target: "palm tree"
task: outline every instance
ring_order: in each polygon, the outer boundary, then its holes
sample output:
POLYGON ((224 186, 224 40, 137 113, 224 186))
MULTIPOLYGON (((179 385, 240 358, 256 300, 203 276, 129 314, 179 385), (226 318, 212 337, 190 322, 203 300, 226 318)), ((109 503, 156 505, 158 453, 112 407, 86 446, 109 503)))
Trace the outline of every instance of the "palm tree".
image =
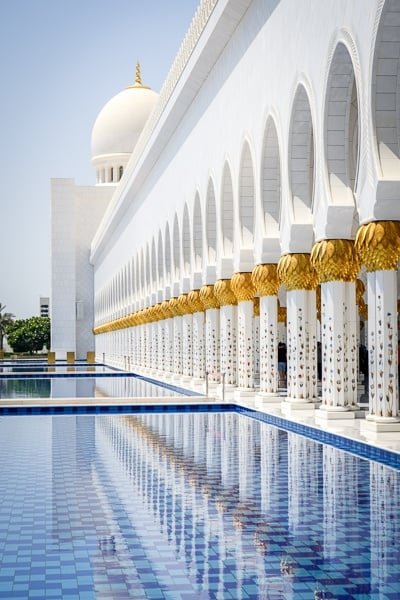
POLYGON ((14 315, 10 313, 2 312, 5 310, 6 306, 0 303, 0 351, 3 350, 3 339, 7 332, 7 328, 11 325, 14 319, 14 315))

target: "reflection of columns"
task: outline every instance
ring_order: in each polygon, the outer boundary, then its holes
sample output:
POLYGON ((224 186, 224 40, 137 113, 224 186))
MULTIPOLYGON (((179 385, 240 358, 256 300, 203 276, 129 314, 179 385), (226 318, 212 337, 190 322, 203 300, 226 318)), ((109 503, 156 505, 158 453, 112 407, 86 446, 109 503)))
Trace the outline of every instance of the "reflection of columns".
POLYGON ((309 254, 289 254, 281 257, 278 266, 278 274, 282 283, 287 287, 287 357, 288 361, 287 372, 288 402, 310 403, 317 396, 317 364, 316 341, 316 299, 315 288, 317 283, 316 274, 311 265, 309 254))
MULTIPOLYGON (((219 304, 214 292, 214 287, 211 285, 204 285, 200 291, 200 298, 205 308, 205 351, 206 373, 217 373, 219 370, 220 361, 219 342, 219 304)), ((217 381, 219 377, 211 375, 209 379, 212 381, 217 381)))
POLYGON ((397 358, 398 341, 397 320, 397 271, 400 254, 400 221, 383 221, 370 223, 359 228, 356 239, 356 247, 361 259, 367 270, 368 284, 368 339, 369 361, 369 387, 370 391, 368 420, 375 423, 364 423, 367 429, 379 429, 378 422, 398 420, 399 408, 397 358))
POLYGON ((309 439, 290 432, 288 432, 288 504, 289 526, 290 531, 294 536, 308 530, 307 526, 308 522, 314 520, 316 514, 319 514, 321 508, 318 493, 319 487, 318 464, 320 459, 319 454, 321 446, 315 442, 309 439))
POLYGON ((277 356, 278 336, 278 316, 277 297, 279 286, 279 281, 277 275, 277 266, 274 264, 259 264, 254 269, 252 273, 252 280, 255 287, 260 296, 260 394, 276 394, 278 390, 277 356))
MULTIPOLYGON (((361 515, 355 515, 355 506, 358 506, 358 467, 361 461, 356 457, 332 446, 322 445, 323 455, 323 506, 324 558, 334 560, 342 554, 343 534, 350 523, 353 528, 361 525, 361 515), (360 519, 358 524, 354 516, 360 519)), ((361 551, 360 541, 357 548, 361 551)))
POLYGON ((279 505, 278 499, 279 497, 279 477, 282 466, 280 463, 279 438, 279 429, 264 423, 260 427, 260 483, 261 505, 261 512, 266 515, 268 519, 272 519, 272 515, 277 512, 279 505))
POLYGON ((236 385, 236 309, 236 298, 231 289, 230 280, 218 280, 214 286, 214 291, 220 305, 220 357, 221 373, 225 373, 225 381, 226 385, 236 385))
POLYGON ((253 346, 254 342, 253 335, 253 301, 255 290, 251 278, 251 273, 236 273, 231 280, 231 287, 235 295, 238 302, 238 386, 241 391, 250 391, 254 390, 254 375, 253 346))
POLYGON ((324 240, 315 244, 312 250, 311 261, 318 274, 321 283, 322 371, 322 402, 321 411, 346 411, 350 407, 355 406, 357 399, 357 362, 355 281, 359 268, 359 264, 354 248, 354 243, 349 240, 324 240))
POLYGON ((374 598, 385 598, 390 597, 390 592, 396 584, 396 574, 399 578, 398 562, 398 546, 400 533, 399 508, 400 486, 400 472, 378 463, 370 462, 370 492, 371 496, 370 505, 371 533, 371 588, 375 593, 374 598))

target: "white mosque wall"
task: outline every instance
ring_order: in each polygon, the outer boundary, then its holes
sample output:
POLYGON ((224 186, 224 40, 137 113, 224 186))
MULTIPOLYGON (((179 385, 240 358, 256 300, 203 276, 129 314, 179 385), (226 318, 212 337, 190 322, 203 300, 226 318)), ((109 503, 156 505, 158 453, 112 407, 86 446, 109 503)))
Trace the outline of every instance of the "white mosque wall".
POLYGON ((77 358, 85 358, 87 351, 94 350, 94 337, 92 332, 94 319, 93 294, 93 267, 89 261, 90 243, 111 196, 112 191, 111 187, 76 186, 73 179, 53 179, 51 184, 52 206, 51 220, 52 224, 52 261, 51 344, 57 358, 65 358, 68 351, 75 351, 77 358))
POLYGON ((250 271, 259 262, 277 262, 282 253, 309 252, 317 239, 353 237, 358 224, 376 218, 400 218, 400 203, 395 197, 400 171, 393 155, 386 181, 382 181, 382 166, 391 132, 382 130, 379 151, 376 143, 375 122, 385 119, 385 100, 392 107, 393 51, 400 44, 399 26, 395 26, 382 39, 388 62, 376 63, 375 46, 377 31, 379 44, 385 19, 397 24, 400 7, 397 1, 342 0, 334 3, 254 0, 245 13, 248 2, 226 1, 217 5, 171 99, 143 153, 128 170, 95 237, 91 255, 94 266, 98 323, 229 276, 238 271, 250 271), (234 19, 240 21, 220 55, 221 37, 212 35, 229 16, 230 28, 234 19), (373 91, 382 86, 381 98, 373 99, 373 91), (175 129, 167 118, 175 110, 175 129), (387 36, 392 37, 392 46, 386 46, 387 36), (388 98, 382 100, 386 85, 388 98), (197 89, 193 99, 188 92, 197 89))

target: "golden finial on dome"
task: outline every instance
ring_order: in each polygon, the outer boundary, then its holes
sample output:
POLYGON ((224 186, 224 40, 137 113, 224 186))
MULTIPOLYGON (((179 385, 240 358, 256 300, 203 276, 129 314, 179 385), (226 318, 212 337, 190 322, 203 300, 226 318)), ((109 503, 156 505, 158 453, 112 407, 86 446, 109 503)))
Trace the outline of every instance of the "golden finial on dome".
POLYGON ((135 71, 135 79, 134 84, 129 85, 127 89, 132 88, 138 89, 136 88, 151 89, 147 86, 143 85, 142 81, 141 72, 141 67, 139 61, 137 61, 135 71))
POLYGON ((135 80, 135 85, 142 86, 141 74, 141 70, 140 63, 138 62, 136 63, 135 80))

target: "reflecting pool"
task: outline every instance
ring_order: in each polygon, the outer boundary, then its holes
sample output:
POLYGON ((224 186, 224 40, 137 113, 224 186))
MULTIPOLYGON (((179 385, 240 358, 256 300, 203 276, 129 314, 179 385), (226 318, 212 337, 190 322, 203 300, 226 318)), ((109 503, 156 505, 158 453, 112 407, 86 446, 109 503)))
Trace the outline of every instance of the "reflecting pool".
POLYGON ((165 397, 190 395, 190 392, 165 384, 157 384, 139 377, 118 376, 106 377, 88 377, 49 377, 45 378, 35 377, 22 378, 0 377, 0 398, 76 398, 141 397, 165 397))
POLYGON ((400 472, 235 413, 201 413, 136 415, 0 417, 0 449, 2 460, 0 475, 0 598, 52 598, 117 599, 128 598, 179 599, 323 599, 399 598, 400 590, 400 472))

